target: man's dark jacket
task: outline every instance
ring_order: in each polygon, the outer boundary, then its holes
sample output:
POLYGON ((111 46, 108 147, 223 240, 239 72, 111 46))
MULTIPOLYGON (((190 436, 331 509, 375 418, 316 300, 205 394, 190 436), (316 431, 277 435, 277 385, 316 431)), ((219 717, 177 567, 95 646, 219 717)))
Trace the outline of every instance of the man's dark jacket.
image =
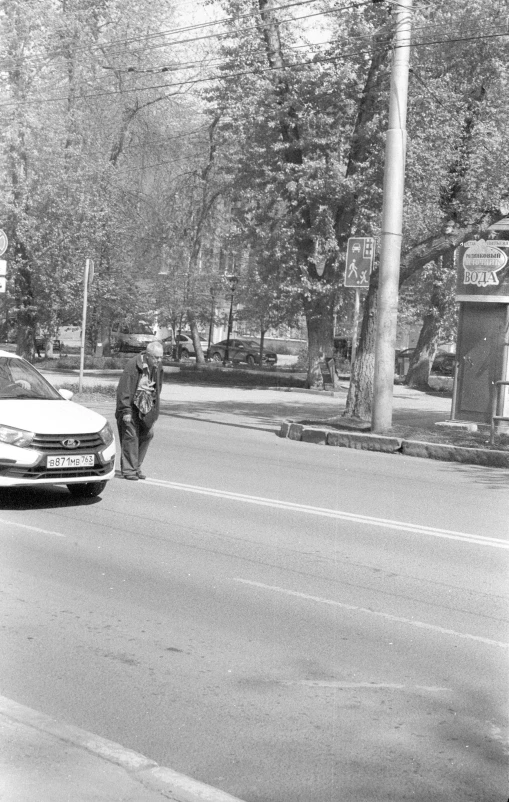
POLYGON ((159 416, 160 397, 163 375, 163 369, 161 363, 154 363, 151 368, 147 361, 147 355, 143 353, 129 360, 120 378, 117 388, 116 417, 118 418, 128 413, 139 417, 145 427, 150 428, 159 416), (140 378, 145 370, 148 374, 150 380, 155 382, 155 402, 153 408, 145 416, 141 415, 134 403, 134 397, 140 378))

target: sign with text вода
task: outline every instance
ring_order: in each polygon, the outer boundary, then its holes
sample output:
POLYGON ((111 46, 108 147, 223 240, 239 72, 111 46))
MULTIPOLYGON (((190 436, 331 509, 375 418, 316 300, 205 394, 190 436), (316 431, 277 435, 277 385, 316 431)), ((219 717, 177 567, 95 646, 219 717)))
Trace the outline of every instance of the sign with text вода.
POLYGON ((492 230, 481 235, 479 239, 471 239, 464 242, 459 246, 457 253, 457 280, 456 301, 460 302, 495 303, 509 303, 509 236, 492 230))

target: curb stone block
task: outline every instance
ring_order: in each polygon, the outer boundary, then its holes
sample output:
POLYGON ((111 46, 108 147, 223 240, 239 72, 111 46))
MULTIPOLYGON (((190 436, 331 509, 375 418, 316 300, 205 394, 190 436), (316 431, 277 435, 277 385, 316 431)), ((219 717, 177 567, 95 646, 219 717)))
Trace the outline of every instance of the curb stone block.
POLYGON ((292 422, 293 421, 287 420, 286 420, 281 423, 279 434, 280 437, 285 438, 289 436, 290 426, 291 428, 292 422))
POLYGON ((410 441, 404 440, 402 443, 402 451, 403 455, 428 458, 445 461, 451 461, 490 467, 509 468, 509 452, 491 450, 487 449, 478 449, 466 447, 416 441, 410 441))
POLYGON ((299 441, 302 439, 302 432, 304 428, 302 424, 291 423, 289 427, 288 438, 292 440, 299 441))
POLYGON ((333 446, 339 446, 363 450, 368 450, 389 453, 398 453, 401 449, 402 441, 398 438, 394 437, 374 435, 347 431, 329 431, 327 434, 327 444, 333 446))
POLYGON ((304 442, 327 445, 327 431, 323 429, 317 429, 308 427, 304 427, 302 433, 301 440, 304 442))

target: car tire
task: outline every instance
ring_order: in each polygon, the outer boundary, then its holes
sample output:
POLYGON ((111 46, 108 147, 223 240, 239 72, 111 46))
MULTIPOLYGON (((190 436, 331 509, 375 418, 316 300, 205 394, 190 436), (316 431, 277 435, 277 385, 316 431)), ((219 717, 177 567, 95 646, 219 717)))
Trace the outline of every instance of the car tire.
POLYGON ((212 361, 217 362, 221 362, 223 358, 220 352, 214 352, 212 355, 212 361))
POLYGON ((105 480, 100 482, 94 482, 70 484, 67 485, 68 489, 72 496, 79 498, 92 498, 100 495, 105 488, 107 483, 105 480))
POLYGON ((187 360, 190 358, 190 354, 187 348, 182 348, 180 358, 186 360, 187 360))
POLYGON ((256 361, 255 357, 251 354, 248 354, 246 360, 247 365, 250 367, 251 367, 255 366, 256 362, 256 361))

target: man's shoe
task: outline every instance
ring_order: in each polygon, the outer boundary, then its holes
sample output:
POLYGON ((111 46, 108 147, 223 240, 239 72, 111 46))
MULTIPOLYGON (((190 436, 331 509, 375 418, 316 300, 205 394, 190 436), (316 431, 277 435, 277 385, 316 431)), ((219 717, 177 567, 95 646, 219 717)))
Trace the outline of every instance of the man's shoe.
POLYGON ((124 477, 126 480, 137 481, 139 477, 138 476, 137 474, 124 474, 124 477))
POLYGON ((146 475, 144 473, 140 472, 137 473, 137 478, 141 480, 145 480, 146 479, 146 475))

